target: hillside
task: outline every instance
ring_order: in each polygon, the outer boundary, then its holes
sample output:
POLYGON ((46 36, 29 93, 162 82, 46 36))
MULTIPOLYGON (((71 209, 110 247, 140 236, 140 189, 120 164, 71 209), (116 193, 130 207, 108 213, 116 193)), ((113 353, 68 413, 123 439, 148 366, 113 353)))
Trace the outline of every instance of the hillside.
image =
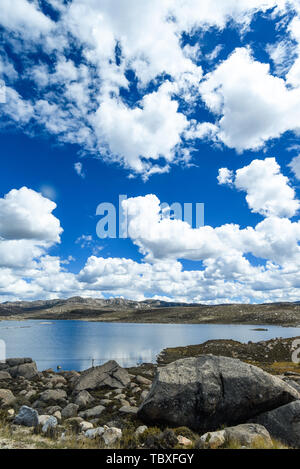
POLYGON ((243 324, 300 326, 300 303, 273 303, 256 305, 252 304, 237 304, 215 305, 210 306, 198 304, 170 303, 157 300, 148 300, 140 302, 120 298, 108 299, 97 299, 74 297, 65 300, 61 299, 27 302, 8 302, 0 304, 0 320, 47 319, 73 319, 94 321, 117 322, 150 323, 184 323, 199 324, 203 323, 228 324, 243 324))

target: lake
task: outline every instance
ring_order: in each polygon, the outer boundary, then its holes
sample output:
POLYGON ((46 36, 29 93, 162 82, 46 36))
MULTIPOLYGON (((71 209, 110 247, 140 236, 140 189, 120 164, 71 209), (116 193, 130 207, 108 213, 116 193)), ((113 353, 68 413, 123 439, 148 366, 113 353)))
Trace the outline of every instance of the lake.
POLYGON ((88 322, 72 320, 47 321, 37 320, 28 320, 24 321, 0 321, 0 339, 6 342, 6 357, 30 357, 36 361, 39 370, 60 366, 67 371, 72 369, 80 371, 95 365, 101 364, 111 359, 115 360, 122 366, 132 366, 145 362, 155 362, 157 355, 163 348, 196 344, 212 339, 232 339, 242 342, 266 340, 277 337, 287 338, 300 335, 300 328, 290 327, 246 325, 184 324, 143 324, 88 322), (266 331, 253 331, 255 327, 269 329, 266 331))

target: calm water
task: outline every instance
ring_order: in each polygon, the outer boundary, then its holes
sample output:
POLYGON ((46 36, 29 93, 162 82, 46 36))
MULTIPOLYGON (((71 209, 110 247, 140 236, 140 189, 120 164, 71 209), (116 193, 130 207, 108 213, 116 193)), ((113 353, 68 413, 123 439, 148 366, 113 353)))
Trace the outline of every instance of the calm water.
POLYGON ((0 321, 0 338, 6 342, 7 357, 32 357, 37 363, 39 371, 50 367, 55 368, 59 365, 66 370, 82 370, 91 366, 93 358, 95 365, 101 364, 110 359, 114 359, 122 366, 131 366, 143 362, 155 362, 157 354, 165 347, 180 346, 198 344, 210 339, 234 339, 242 342, 266 340, 277 337, 292 337, 300 335, 300 328, 286 328, 275 326, 225 325, 190 325, 102 323, 77 321, 51 321, 29 320, 25 321, 0 321), (253 331, 253 327, 263 327, 269 329, 266 331, 253 331))

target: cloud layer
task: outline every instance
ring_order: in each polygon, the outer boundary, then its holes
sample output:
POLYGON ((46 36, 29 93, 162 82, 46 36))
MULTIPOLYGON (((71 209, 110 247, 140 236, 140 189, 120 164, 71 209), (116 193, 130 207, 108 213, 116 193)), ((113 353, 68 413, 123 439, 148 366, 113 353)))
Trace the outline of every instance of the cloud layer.
POLYGON ((7 103, 0 107, 5 116, 1 126, 16 125, 31 133, 43 129, 46 133, 55 135, 58 141, 78 144, 82 152, 95 155, 108 161, 120 163, 132 173, 141 174, 146 178, 151 174, 168 171, 172 163, 187 162, 191 157, 191 150, 201 139, 220 143, 239 152, 260 149, 271 139, 277 138, 287 131, 299 133, 300 85, 300 65, 299 6, 297 1, 273 0, 212 0, 149 1, 129 0, 125 4, 123 0, 75 0, 68 2, 49 0, 47 13, 38 7, 38 2, 2 0, 0 23, 4 29, 2 33, 8 51, 13 49, 20 59, 17 64, 12 53, 3 51, 0 57, 0 72, 7 85, 7 103), (243 36, 249 30, 252 20, 257 13, 265 13, 283 28, 285 39, 268 45, 269 63, 256 60, 249 44, 234 49, 220 62, 217 57, 223 49, 219 43, 208 53, 203 52, 202 34, 215 28, 219 31, 237 26, 243 36), (200 107, 210 110, 211 121, 207 122, 194 112, 200 107), (277 65, 280 77, 271 73, 270 63, 277 65), (195 36, 199 39, 194 45, 183 38, 195 36), (26 91, 29 85, 32 91, 29 99, 26 91), (212 70, 204 72, 209 62, 212 70))
MULTIPOLYGON (((47 250, 60 241, 62 230, 59 221, 52 213, 56 206, 52 201, 29 189, 23 188, 9 192, 0 202, 0 294, 3 299, 24 298, 51 298, 75 295, 101 297, 105 295, 141 299, 149 297, 191 302, 216 303, 240 301, 246 302, 289 301, 298 299, 300 284, 298 274, 300 266, 300 222, 292 220, 299 206, 293 189, 274 158, 255 161, 236 171, 221 172, 221 182, 228 184, 228 172, 230 176, 229 190, 236 189, 245 193, 249 209, 261 215, 262 219, 256 225, 243 228, 236 224, 226 224, 215 228, 208 226, 193 228, 185 221, 170 218, 162 211, 159 200, 154 194, 128 199, 122 202, 128 213, 128 230, 131 241, 137 246, 144 259, 140 262, 125 258, 103 257, 96 255, 90 256, 81 270, 76 275, 67 269, 68 262, 48 254, 47 250), (198 261, 202 266, 191 270, 185 270, 182 263, 186 260, 198 261)), ((92 236, 84 235, 76 241, 83 244, 92 242, 92 236)))

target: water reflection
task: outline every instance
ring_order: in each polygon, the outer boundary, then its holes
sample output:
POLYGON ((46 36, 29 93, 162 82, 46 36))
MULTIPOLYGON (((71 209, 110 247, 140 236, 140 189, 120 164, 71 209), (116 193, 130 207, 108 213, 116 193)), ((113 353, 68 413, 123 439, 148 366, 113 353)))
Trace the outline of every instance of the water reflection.
POLYGON ((40 370, 51 367, 55 369, 58 365, 67 370, 73 369, 82 370, 94 365, 99 365, 111 359, 115 360, 122 366, 133 366, 142 362, 155 362, 157 354, 165 347, 181 346, 201 343, 207 340, 216 339, 231 339, 243 342, 265 340, 276 337, 291 337, 300 335, 300 328, 286 328, 275 326, 259 326, 261 330, 253 330, 256 325, 203 325, 133 324, 103 323, 76 321, 58 321, 44 322, 31 320, 26 322, 14 321, 0 321, 0 340, 6 340, 7 357, 15 357, 28 356, 36 360, 40 370))

